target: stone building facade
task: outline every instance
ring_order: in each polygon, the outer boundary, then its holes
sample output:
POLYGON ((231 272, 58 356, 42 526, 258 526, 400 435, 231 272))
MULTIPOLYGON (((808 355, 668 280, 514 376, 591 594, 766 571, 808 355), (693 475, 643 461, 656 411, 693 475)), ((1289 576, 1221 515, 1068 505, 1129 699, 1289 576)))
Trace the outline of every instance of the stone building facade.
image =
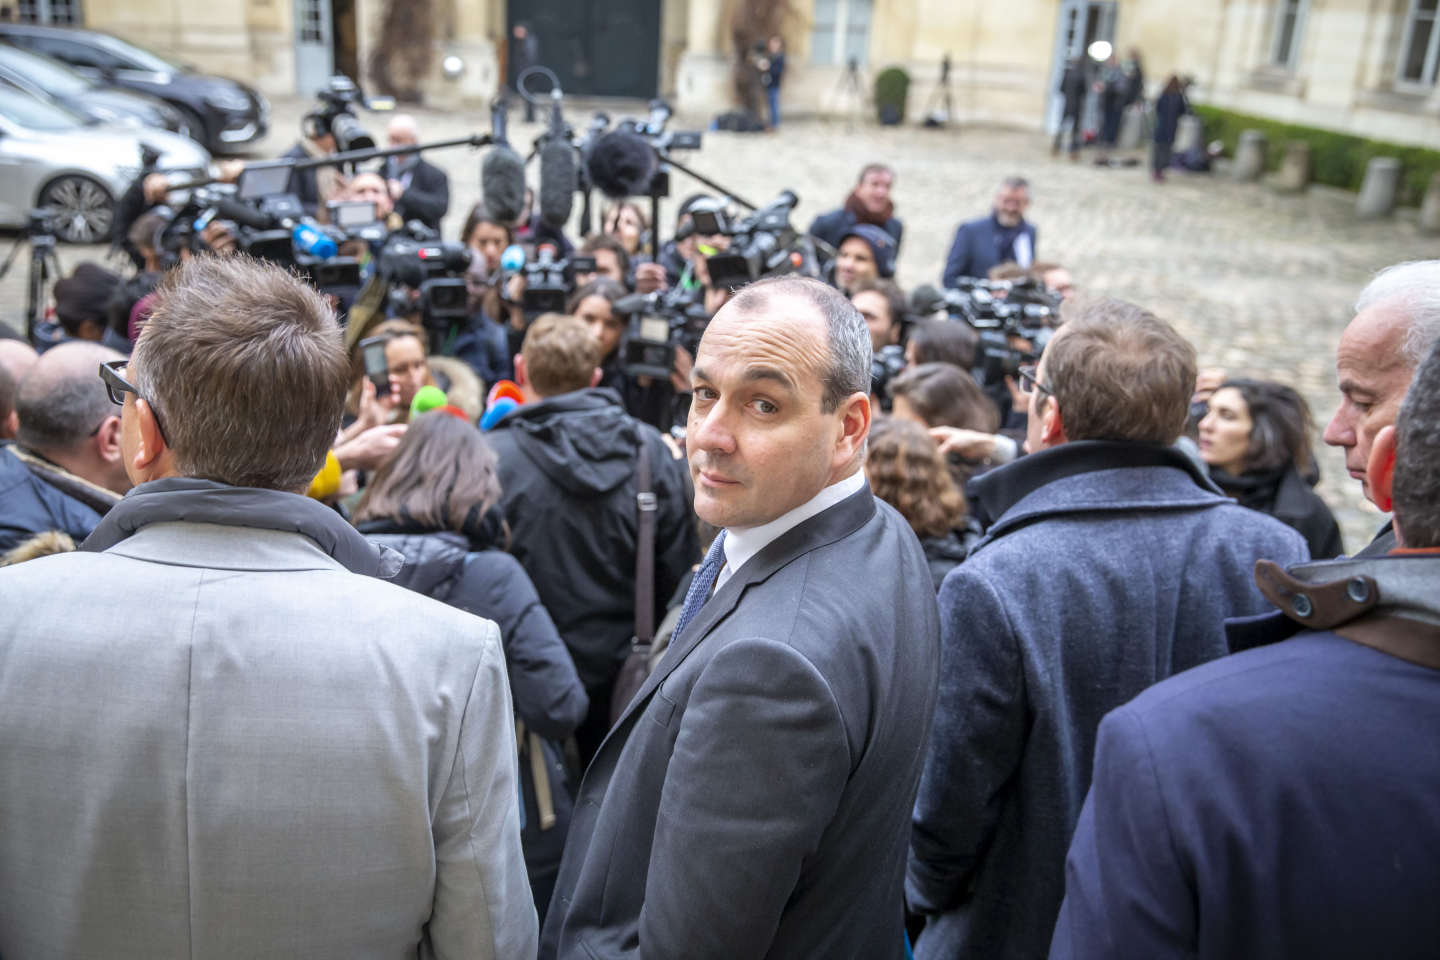
MULTIPOLYGON (((1440 147, 1440 0, 1011 0, 789 0, 789 63, 782 102, 791 114, 854 112, 858 97, 847 66, 855 63, 860 96, 867 94, 876 71, 896 64, 911 73, 910 118, 948 104, 953 119, 1040 128, 1052 125, 1060 109, 1053 94, 1064 59, 1100 40, 1142 53, 1152 92, 1172 72, 1194 77, 1197 100, 1244 112, 1403 143, 1440 147), (950 63, 948 90, 941 90, 942 63, 950 63)), ((253 82, 270 95, 309 94, 332 68, 365 75, 390 3, 429 12, 433 63, 421 87, 427 100, 438 105, 483 102, 505 80, 509 27, 529 20, 540 39, 542 60, 557 68, 568 91, 593 95, 666 96, 693 118, 731 108, 729 19, 740 0, 209 0, 11 0, 20 18, 78 22, 124 36, 160 52, 253 82), (453 77, 441 69, 448 57, 463 68, 453 77)))

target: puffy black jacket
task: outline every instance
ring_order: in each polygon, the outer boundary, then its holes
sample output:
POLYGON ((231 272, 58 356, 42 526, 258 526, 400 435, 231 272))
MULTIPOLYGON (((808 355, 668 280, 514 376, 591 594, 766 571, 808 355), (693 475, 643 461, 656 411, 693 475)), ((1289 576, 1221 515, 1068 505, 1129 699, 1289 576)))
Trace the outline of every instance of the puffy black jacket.
POLYGON ((489 439, 498 458, 504 514, 511 528, 511 551, 528 573, 574 659, 581 680, 591 694, 593 713, 597 692, 607 689, 629 649, 634 630, 634 577, 638 518, 635 471, 641 440, 650 461, 658 509, 655 572, 656 623, 664 616, 664 603, 700 555, 692 514, 688 466, 654 429, 625 414, 615 391, 598 388, 567 393, 518 408, 493 428, 489 439))
POLYGON ((542 737, 541 757, 554 806, 555 822, 551 827, 542 826, 529 744, 522 748, 520 767, 525 816, 522 843, 537 908, 543 918, 559 865, 573 807, 574 788, 579 779, 566 766, 562 741, 571 735, 587 715, 588 700, 569 657, 528 576, 512 555, 490 547, 497 537, 417 530, 413 525, 389 520, 375 520, 359 525, 368 539, 401 552, 407 562, 393 581, 424 595, 496 622, 500 629, 515 712, 526 728, 542 737))
POLYGON ((967 518, 966 525, 960 529, 952 530, 942 537, 921 537, 921 543, 937 592, 948 573, 966 559, 969 549, 983 537, 979 525, 971 518, 967 518))

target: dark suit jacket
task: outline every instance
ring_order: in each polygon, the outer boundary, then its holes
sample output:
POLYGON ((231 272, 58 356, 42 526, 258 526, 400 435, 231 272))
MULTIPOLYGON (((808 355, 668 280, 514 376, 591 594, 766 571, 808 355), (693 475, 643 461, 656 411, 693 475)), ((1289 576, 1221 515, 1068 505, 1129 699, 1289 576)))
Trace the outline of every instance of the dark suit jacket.
POLYGON ((406 221, 418 220, 438 232, 440 228, 440 222, 447 212, 450 200, 447 174, 441 169, 421 159, 413 169, 409 186, 395 203, 395 209, 406 221))
POLYGON ((583 783, 539 955, 572 958, 899 958, 902 954, 902 886, 911 809, 936 693, 939 618, 920 543, 894 509, 875 500, 868 487, 772 541, 720 588, 673 644, 600 749, 583 783))
POLYGON ((1068 858, 1064 901, 1054 933, 1051 958, 1133 958, 1190 960, 1381 957, 1393 960, 1434 957, 1440 949, 1440 809, 1440 755, 1432 734, 1440 725, 1440 674, 1327 632, 1305 632, 1291 639, 1194 668, 1160 684, 1106 717, 1099 730, 1094 779, 1068 858))
MULTIPOLYGON (((990 269, 1002 262, 997 253, 997 226, 993 214, 963 223, 958 227, 948 254, 942 280, 943 287, 952 287, 959 277, 985 277, 990 269)), ((1037 251, 1037 232, 1033 224, 1024 222, 1019 233, 1028 237, 1033 258, 1037 251)))

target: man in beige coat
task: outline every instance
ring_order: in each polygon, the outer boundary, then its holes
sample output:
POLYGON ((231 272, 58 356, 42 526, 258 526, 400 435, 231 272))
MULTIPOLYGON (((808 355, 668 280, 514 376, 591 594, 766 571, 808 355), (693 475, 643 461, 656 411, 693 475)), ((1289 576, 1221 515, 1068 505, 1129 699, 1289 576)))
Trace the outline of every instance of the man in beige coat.
POLYGON ((191 260, 168 283, 131 359, 101 368, 121 412, 125 467, 136 485, 78 551, 0 570, 0 957, 251 958, 533 957, 536 919, 521 852, 511 704, 497 626, 377 579, 399 568, 399 556, 373 546, 324 506, 300 495, 322 462, 339 424, 348 370, 334 318, 318 294, 275 267, 237 257, 191 260))

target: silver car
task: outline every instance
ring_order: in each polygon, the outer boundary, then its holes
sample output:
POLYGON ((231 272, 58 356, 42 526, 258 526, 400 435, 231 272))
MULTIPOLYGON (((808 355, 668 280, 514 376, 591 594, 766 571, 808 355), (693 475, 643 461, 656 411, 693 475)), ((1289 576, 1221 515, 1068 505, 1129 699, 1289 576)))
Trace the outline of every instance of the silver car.
POLYGON ((142 143, 157 153, 156 170, 204 175, 210 166, 209 152, 187 137, 166 131, 93 123, 57 104, 44 102, 12 86, 0 85, 0 228, 25 226, 29 209, 42 208, 52 211, 49 226, 59 240, 78 243, 98 243, 110 238, 116 202, 136 178, 142 167, 142 143))

